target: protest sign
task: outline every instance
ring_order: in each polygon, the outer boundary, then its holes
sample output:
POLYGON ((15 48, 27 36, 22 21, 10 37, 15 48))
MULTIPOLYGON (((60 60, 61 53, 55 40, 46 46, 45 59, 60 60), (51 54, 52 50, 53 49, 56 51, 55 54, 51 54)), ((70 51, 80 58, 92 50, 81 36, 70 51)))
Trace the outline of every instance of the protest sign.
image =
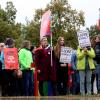
POLYGON ((89 34, 88 30, 81 30, 77 32, 78 39, 79 45, 79 46, 83 48, 84 47, 91 46, 89 35, 89 34))
POLYGON ((5 69, 11 69, 9 70, 15 69, 19 69, 18 56, 18 52, 17 48, 5 48, 4 51, 4 59, 5 69))
POLYGON ((63 47, 61 48, 60 61, 62 63, 70 63, 71 61, 72 52, 72 48, 68 47, 63 47))

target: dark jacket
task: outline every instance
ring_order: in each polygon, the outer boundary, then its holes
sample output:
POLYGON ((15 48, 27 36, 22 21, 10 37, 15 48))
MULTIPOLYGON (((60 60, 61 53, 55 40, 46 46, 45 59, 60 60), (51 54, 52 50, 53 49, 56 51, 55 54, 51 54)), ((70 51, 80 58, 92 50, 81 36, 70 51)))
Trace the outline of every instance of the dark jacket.
POLYGON ((95 60, 97 64, 100 64, 100 42, 96 43, 96 45, 94 49, 96 56, 94 60, 95 60))
POLYGON ((56 81, 56 67, 54 55, 53 56, 53 66, 51 66, 51 51, 50 53, 51 49, 50 46, 48 49, 42 48, 38 48, 35 52, 35 61, 37 69, 38 70, 40 70, 39 79, 39 81, 46 81, 47 80, 56 81))
MULTIPOLYGON (((68 83, 66 82, 68 79, 68 65, 67 62, 65 67, 63 67, 60 65, 65 63, 60 62, 60 56, 59 58, 57 57, 56 56, 56 60, 57 70, 57 81, 60 82, 64 82, 68 83)), ((56 52, 56 51, 55 50, 55 52, 56 52)))

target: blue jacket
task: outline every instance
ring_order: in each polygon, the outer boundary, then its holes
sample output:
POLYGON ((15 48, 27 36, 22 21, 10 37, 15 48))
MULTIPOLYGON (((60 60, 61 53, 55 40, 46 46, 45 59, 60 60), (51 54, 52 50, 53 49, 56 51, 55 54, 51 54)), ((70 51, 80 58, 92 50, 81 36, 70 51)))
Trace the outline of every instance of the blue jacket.
POLYGON ((71 58, 71 62, 72 68, 73 70, 77 70, 77 60, 76 51, 74 51, 71 58))
POLYGON ((0 60, 2 64, 2 69, 4 69, 4 51, 1 51, 0 60))

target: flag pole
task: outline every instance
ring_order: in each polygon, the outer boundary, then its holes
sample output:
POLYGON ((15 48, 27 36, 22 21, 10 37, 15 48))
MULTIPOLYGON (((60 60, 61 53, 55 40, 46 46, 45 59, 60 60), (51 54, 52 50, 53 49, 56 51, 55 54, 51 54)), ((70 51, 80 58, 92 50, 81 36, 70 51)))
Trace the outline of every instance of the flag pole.
POLYGON ((52 53, 53 48, 52 43, 52 32, 51 35, 51 68, 53 65, 52 53))
MULTIPOLYGON (((53 65, 53 60, 52 57, 53 59, 52 54, 53 47, 52 42, 52 28, 50 27, 51 33, 51 68, 53 65)), ((51 25, 50 25, 51 27, 52 23, 52 11, 51 13, 51 25)), ((51 4, 52 2, 52 0, 51 0, 51 4)))

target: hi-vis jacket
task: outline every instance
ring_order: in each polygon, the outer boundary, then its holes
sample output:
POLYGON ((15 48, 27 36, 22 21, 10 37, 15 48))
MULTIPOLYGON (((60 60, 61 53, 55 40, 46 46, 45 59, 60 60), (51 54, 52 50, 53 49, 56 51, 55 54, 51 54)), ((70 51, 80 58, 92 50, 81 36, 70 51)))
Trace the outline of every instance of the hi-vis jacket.
POLYGON ((89 48, 91 49, 87 51, 87 54, 79 47, 78 46, 77 53, 77 70, 85 70, 86 66, 84 65, 86 65, 85 62, 86 54, 87 56, 88 54, 88 59, 89 69, 92 70, 90 69, 95 69, 94 61, 93 58, 95 58, 95 53, 93 49, 94 48, 89 48))
POLYGON ((27 69, 31 68, 31 65, 33 61, 32 57, 32 53, 27 49, 24 48, 20 50, 19 53, 19 62, 21 66, 21 70, 27 70, 27 69))

